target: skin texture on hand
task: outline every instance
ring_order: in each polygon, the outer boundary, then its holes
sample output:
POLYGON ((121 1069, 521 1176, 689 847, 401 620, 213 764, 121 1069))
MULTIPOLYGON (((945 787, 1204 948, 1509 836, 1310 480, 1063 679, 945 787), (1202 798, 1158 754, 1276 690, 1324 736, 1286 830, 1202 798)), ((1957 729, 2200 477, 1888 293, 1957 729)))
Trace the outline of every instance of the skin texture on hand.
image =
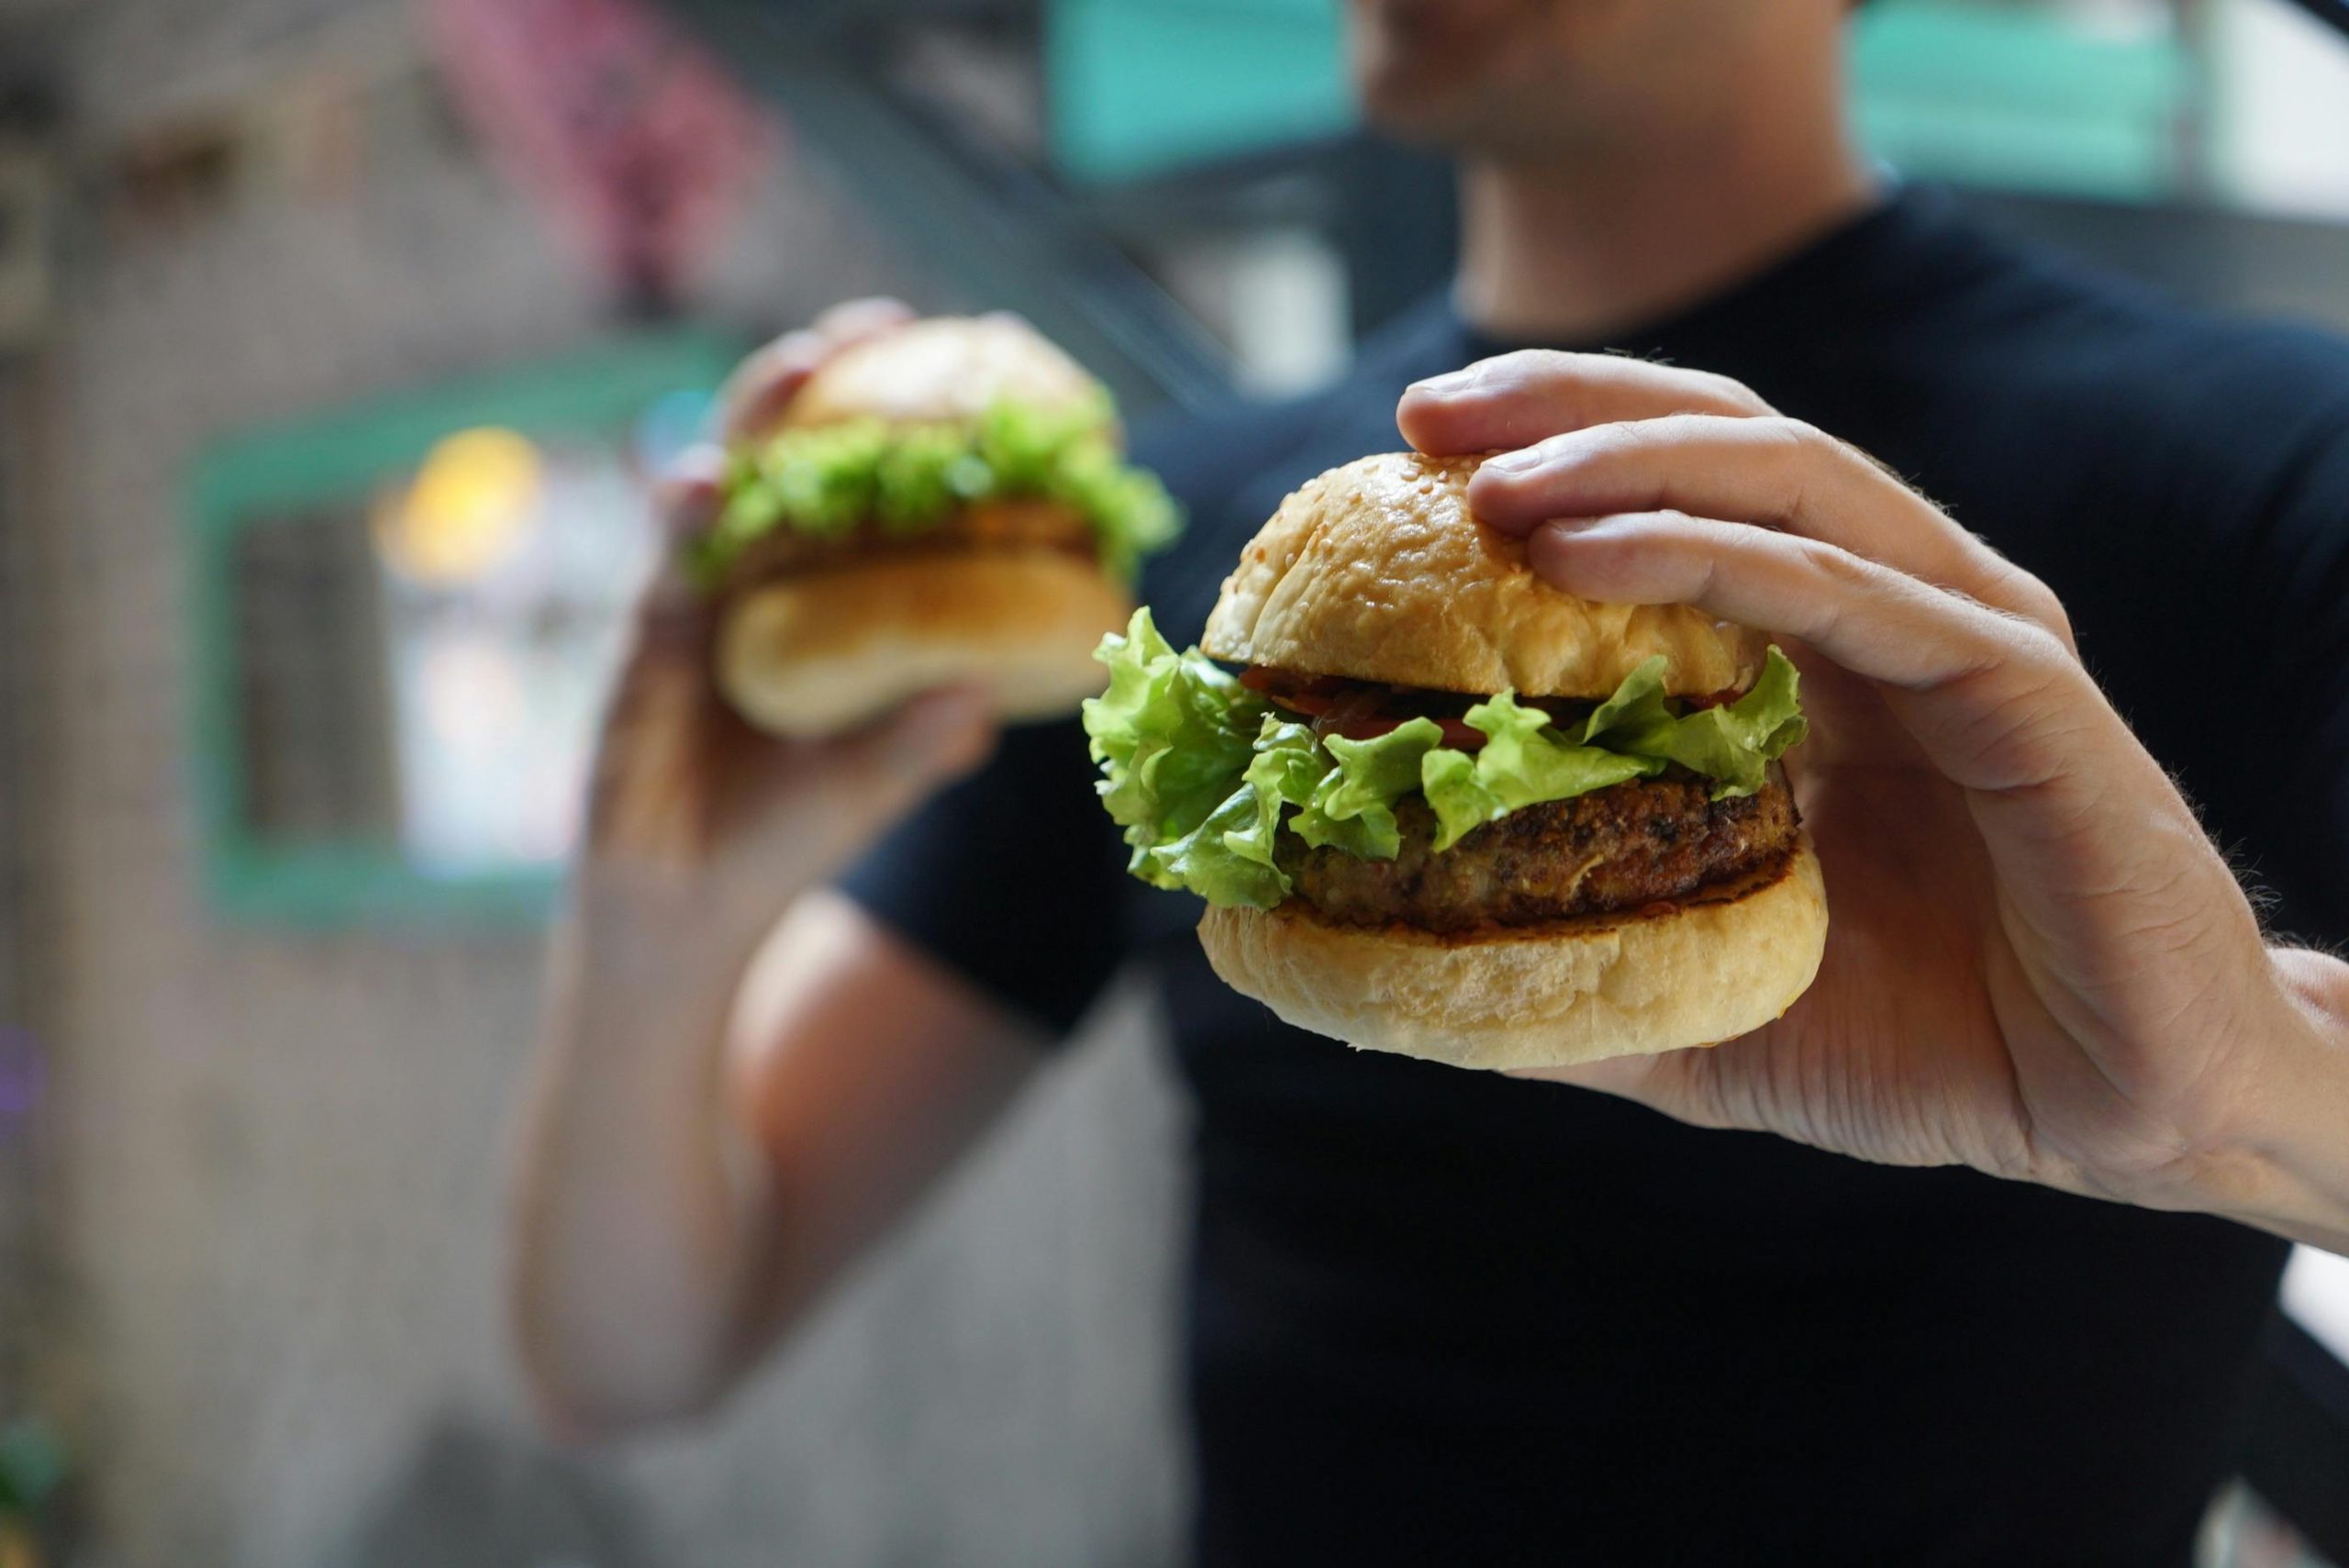
MULTIPOLYGON (((957 688, 925 695, 872 727, 825 740, 785 740, 755 731, 725 703, 711 675, 719 606, 685 579, 673 556, 641 600, 635 637, 610 704, 594 773, 581 894, 592 905, 606 890, 658 889, 743 910, 744 918, 769 925, 793 895, 821 881, 931 790, 982 761, 994 739, 983 693, 957 688)), ((786 335, 747 359, 721 395, 725 440, 754 435, 775 421, 800 386, 830 356, 911 320, 911 312, 893 300, 863 300, 837 307, 809 328, 786 335)), ((722 450, 705 446, 686 455, 662 491, 662 515, 679 537, 706 526, 718 503, 722 450)))
POLYGON ((1782 1019, 1731 1044, 1541 1074, 1623 1095, 1697 1125, 1761 1129, 1881 1163, 1952 1164, 2151 1207, 2218 1212, 2337 1250, 2349 1240, 2349 1025, 2340 965, 2313 954, 2270 951, 2248 899, 2178 792, 2086 673, 2057 598, 1854 447, 1773 412, 1748 389, 1721 378, 1613 357, 1531 351, 1502 356, 1408 390, 1397 420, 1412 445, 1437 456, 1503 450, 1472 481, 1471 502, 1486 524, 1526 539, 1533 570, 1558 587, 1602 602, 1681 603, 1773 633, 1801 668, 1812 738, 1787 758, 1789 779, 1827 873, 1831 926, 1819 980, 1782 1019))

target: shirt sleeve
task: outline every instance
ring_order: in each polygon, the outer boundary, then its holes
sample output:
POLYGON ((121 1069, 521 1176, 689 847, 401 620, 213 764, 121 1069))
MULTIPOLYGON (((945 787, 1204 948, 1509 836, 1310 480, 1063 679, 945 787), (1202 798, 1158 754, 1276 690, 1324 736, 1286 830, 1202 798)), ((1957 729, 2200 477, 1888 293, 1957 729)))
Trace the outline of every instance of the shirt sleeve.
POLYGON ((1085 740, 1074 719, 1006 730, 991 761, 920 807, 845 874, 839 886, 887 926, 1008 1006, 1063 1035, 1079 1019, 1123 960, 1128 945, 1122 848, 1095 794, 1085 740))

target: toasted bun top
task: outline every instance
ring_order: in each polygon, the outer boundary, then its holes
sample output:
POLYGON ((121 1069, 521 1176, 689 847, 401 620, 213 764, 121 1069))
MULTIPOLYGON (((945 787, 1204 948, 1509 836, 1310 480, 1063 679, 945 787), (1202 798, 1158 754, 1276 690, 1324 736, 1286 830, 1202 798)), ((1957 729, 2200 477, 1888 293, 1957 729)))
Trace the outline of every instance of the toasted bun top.
POLYGON ((1015 316, 996 314, 974 317, 931 317, 909 323, 841 351, 818 370, 786 405, 779 422, 781 428, 814 426, 857 418, 877 418, 895 423, 948 422, 975 418, 995 402, 1008 400, 1041 408, 1107 406, 1104 388, 1064 352, 1015 316))
POLYGON ((1475 694, 1511 689, 1526 696, 1604 697, 1647 658, 1664 654, 1667 694, 1700 696, 1750 684, 1760 671, 1767 639, 1682 606, 1640 606, 1597 604, 1562 592, 1535 577, 1527 563, 1523 542, 1479 524, 1466 505, 1466 482, 1482 461, 1386 452, 1326 472, 1290 495, 1244 550, 1207 623, 1202 650, 1216 658, 1290 671, 1475 694))

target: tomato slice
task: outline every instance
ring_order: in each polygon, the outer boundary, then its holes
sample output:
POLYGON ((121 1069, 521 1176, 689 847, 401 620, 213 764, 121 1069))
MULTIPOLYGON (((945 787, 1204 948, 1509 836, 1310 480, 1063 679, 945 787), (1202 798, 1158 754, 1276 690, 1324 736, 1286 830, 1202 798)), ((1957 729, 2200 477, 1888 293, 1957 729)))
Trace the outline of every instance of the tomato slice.
POLYGON ((1444 717, 1436 720, 1442 731, 1444 745, 1456 750, 1473 751, 1481 748, 1488 739, 1486 734, 1459 718, 1444 717))
MULTIPOLYGON (((1425 700, 1425 694, 1335 676, 1308 676, 1272 668, 1250 666, 1237 677, 1244 688, 1262 695, 1280 708, 1314 720, 1317 732, 1355 740, 1372 740, 1391 733, 1413 716, 1391 711, 1399 701, 1407 709, 1425 700)), ((1486 737, 1457 717, 1431 717, 1441 729, 1442 745, 1473 751, 1484 746, 1486 737)))

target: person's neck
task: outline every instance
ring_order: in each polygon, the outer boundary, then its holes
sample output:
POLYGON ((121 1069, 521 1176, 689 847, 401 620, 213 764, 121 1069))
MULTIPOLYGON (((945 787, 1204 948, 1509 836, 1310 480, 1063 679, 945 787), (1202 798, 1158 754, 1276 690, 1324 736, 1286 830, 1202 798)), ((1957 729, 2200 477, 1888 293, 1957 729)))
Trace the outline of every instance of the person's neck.
POLYGON ((1468 162, 1462 173, 1463 244, 1456 303, 1468 324, 1505 341, 1588 341, 1675 313, 1724 291, 1852 217, 1879 198, 1879 181, 1851 147, 1837 116, 1806 126, 1765 114, 1753 116, 1753 127, 1726 121, 1695 136, 1546 161, 1494 159, 1468 162))

